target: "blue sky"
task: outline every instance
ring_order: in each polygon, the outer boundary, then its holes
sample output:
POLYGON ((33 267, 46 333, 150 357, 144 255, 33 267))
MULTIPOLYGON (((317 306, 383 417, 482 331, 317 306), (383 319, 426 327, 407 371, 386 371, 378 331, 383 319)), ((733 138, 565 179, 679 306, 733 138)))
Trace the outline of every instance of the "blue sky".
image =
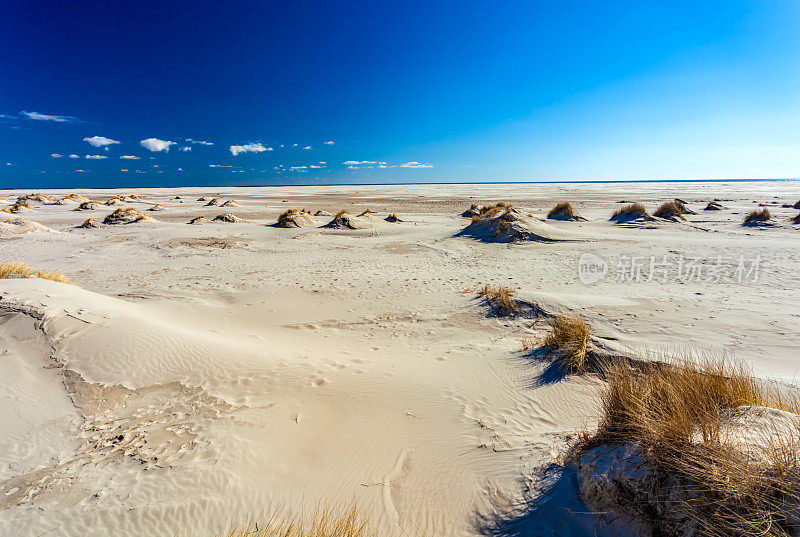
POLYGON ((5 0, 0 9, 0 187, 241 185, 477 181, 603 180, 800 177, 800 3, 792 1, 618 2, 304 2, 82 2, 5 0))

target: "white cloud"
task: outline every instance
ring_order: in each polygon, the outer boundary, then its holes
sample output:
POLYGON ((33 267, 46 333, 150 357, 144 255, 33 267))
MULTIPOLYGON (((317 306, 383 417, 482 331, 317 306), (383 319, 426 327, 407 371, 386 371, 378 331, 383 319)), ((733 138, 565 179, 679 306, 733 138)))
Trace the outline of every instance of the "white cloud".
POLYGON ((292 166, 294 167, 290 167, 290 169, 295 171, 299 170, 303 170, 307 169, 307 166, 292 166))
POLYGON ((95 136, 91 137, 87 137, 82 140, 85 141, 91 145, 95 147, 103 147, 115 144, 119 144, 120 142, 115 140, 100 136, 95 136))
POLYGON ((310 165, 309 168, 314 169, 320 169, 324 168, 324 166, 316 165, 310 165))
POLYGON ((102 155, 85 155, 85 158, 88 159, 95 160, 106 159, 109 157, 102 155))
POLYGON ((163 140, 155 138, 148 138, 140 141, 140 145, 145 148, 152 152, 165 151, 169 151, 170 146, 176 145, 176 142, 163 140))
POLYGON ((313 148, 310 146, 306 146, 302 148, 304 149, 302 150, 309 150, 313 148))
POLYGON ((409 168, 433 168, 433 166, 429 164, 425 163, 415 162, 417 161, 410 161, 412 162, 407 162, 400 165, 400 167, 409 168))
POLYGON ((335 142, 333 141, 327 141, 323 143, 326 145, 334 145, 335 142))
POLYGON ((5 165, 8 166, 13 166, 13 163, 9 162, 6 162, 5 165))
POLYGON ((320 161, 319 164, 323 164, 322 165, 326 164, 326 161, 320 161))
POLYGON ((148 172, 140 170, 136 170, 136 173, 139 174, 145 174, 148 172))
POLYGON ((69 158, 74 159, 80 158, 79 155, 75 154, 71 154, 70 153, 69 158))
POLYGON ((122 155, 118 158, 128 160, 136 160, 140 159, 140 157, 131 155, 122 155))
POLYGON ((184 147, 180 147, 179 150, 185 152, 190 151, 193 149, 189 146, 182 146, 184 147))
POLYGON ((54 153, 50 155, 52 158, 62 158, 62 155, 57 153, 54 153))
POLYGON ((223 165, 213 164, 209 164, 209 167, 214 168, 233 168, 233 166, 231 165, 223 165))
POLYGON ((342 163, 345 165, 352 167, 352 166, 367 165, 377 164, 377 161, 357 161, 349 160, 342 163))
POLYGON ((88 173, 87 170, 79 169, 74 170, 79 173, 88 173))
POLYGON ((194 140, 190 138, 187 138, 186 141, 187 142, 194 144, 198 144, 207 146, 211 146, 214 144, 212 143, 207 141, 199 140, 194 140))
POLYGON ((298 143, 294 143, 293 145, 292 143, 292 147, 298 147, 299 144, 298 143))
POLYGON ((126 169, 122 169, 119 171, 123 172, 127 172, 130 170, 126 169))
POLYGON ((65 116, 42 114, 37 112, 31 112, 21 111, 20 114, 28 118, 33 120, 50 121, 62 123, 70 123, 78 121, 75 117, 65 116))
POLYGON ((252 152, 259 152, 270 151, 274 150, 270 147, 265 147, 259 142, 255 143, 251 143, 243 145, 236 145, 230 146, 230 150, 233 155, 236 156, 241 153, 252 152))

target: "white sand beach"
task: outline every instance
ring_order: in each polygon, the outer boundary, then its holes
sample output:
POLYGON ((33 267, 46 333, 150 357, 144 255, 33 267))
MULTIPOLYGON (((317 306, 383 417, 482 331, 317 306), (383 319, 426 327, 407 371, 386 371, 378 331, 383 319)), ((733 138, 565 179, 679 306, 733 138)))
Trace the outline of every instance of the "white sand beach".
MULTIPOLYGON (((0 261, 21 261, 39 270, 62 270, 74 285, 37 278, 0 279, 0 536, 211 536, 268 513, 310 513, 320 506, 357 506, 382 535, 467 536, 481 534, 489 523, 521 514, 543 488, 541 469, 559 460, 577 433, 597 425, 602 379, 587 374, 550 378, 547 359, 524 348, 523 339, 539 343, 549 329, 545 318, 495 315, 476 295, 483 284, 508 286, 518 298, 552 313, 575 312, 586 318, 598 343, 614 352, 654 359, 675 356, 725 356, 745 363, 760 377, 795 384, 799 373, 800 292, 796 279, 800 225, 795 223, 800 182, 425 185, 85 190, 40 191, 50 199, 28 199, 29 208, 0 216, 0 261), (471 204, 511 202, 538 239, 501 242, 462 232, 471 220, 461 215, 471 204), (661 218, 620 223, 608 220, 622 202, 642 202, 650 212, 677 197, 694 213, 673 221, 661 218), (547 212, 560 201, 569 201, 584 221, 547 220, 547 212), (743 226, 745 214, 764 205, 773 216, 768 225, 743 226), (279 214, 297 208, 297 226, 275 227, 279 214), (340 210, 348 210, 348 225, 328 226, 340 210), (603 274, 578 271, 580 257, 603 274), (103 223, 114 210, 130 208, 142 213, 129 212, 103 223), (101 202, 76 211, 87 199, 101 202), (714 199, 722 209, 703 210, 714 199)), ((561 503, 527 522, 529 535, 588 535, 591 514, 568 515, 561 503)), ((37 190, 0 190, 0 209, 37 190)))

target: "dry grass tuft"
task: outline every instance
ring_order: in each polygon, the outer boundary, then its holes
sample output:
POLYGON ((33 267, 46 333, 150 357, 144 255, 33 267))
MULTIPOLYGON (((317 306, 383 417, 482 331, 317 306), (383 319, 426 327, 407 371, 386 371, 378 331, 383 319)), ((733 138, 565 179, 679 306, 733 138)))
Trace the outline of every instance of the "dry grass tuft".
POLYGON ((519 307, 513 297, 516 291, 503 285, 493 286, 485 284, 478 290, 479 297, 491 305, 495 312, 504 315, 516 315, 519 311, 519 307))
POLYGON ((639 203, 632 203, 617 209, 612 215, 611 219, 624 219, 629 220, 643 218, 649 220, 650 216, 643 204, 639 203))
POLYGON ((797 414, 798 398, 754 379, 745 368, 728 362, 706 360, 696 364, 685 360, 675 365, 655 365, 643 368, 618 367, 605 373, 609 384, 602 396, 603 417, 597 433, 585 441, 584 450, 597 446, 629 443, 639 447, 652 471, 643 486, 646 490, 620 494, 615 500, 621 507, 644 513, 660 513, 651 521, 658 535, 679 535, 688 527, 697 529, 692 534, 712 537, 745 536, 784 536, 789 534, 788 515, 800 506, 800 436, 796 425, 791 432, 778 428, 774 416, 770 422, 776 429, 745 448, 727 439, 726 427, 731 415, 745 407, 768 407, 797 414))
POLYGON ((228 223, 234 223, 239 222, 242 220, 233 214, 233 213, 228 212, 222 213, 214 217, 213 221, 228 223))
POLYGON ((707 205, 704 210, 722 210, 724 207, 722 205, 715 201, 710 201, 707 205))
POLYGON ((87 229, 100 227, 102 224, 94 219, 90 218, 87 218, 83 223, 76 227, 80 228, 84 228, 87 229))
POLYGON ((660 205, 653 215, 660 218, 671 219, 676 218, 683 219, 683 214, 686 213, 686 208, 684 204, 678 201, 668 201, 660 205))
POLYGON ((283 516, 274 515, 260 521, 256 520, 245 523, 228 531, 225 537, 376 537, 376 533, 367 522, 365 518, 354 506, 340 511, 329 509, 318 510, 308 521, 289 515, 283 516))
POLYGON ((277 220, 277 225, 281 227, 290 227, 292 218, 301 212, 296 209, 288 209, 280 214, 277 220))
POLYGON ((116 224, 125 224, 143 221, 151 220, 151 218, 135 208, 127 207, 129 208, 119 208, 104 218, 103 223, 111 225, 116 224))
POLYGON ((23 202, 28 200, 32 200, 37 201, 43 203, 54 203, 52 198, 41 193, 31 193, 33 194, 22 195, 17 197, 17 202, 23 202))
POLYGON ((361 217, 366 216, 372 214, 372 211, 368 209, 366 209, 357 216, 361 217))
POLYGON ((402 220, 394 213, 390 213, 384 220, 388 222, 401 222, 402 220))
POLYGON ((570 202, 560 202, 553 207, 548 213, 547 218, 550 219, 567 219, 571 220, 575 218, 576 214, 573 207, 570 202))
POLYGON ((335 216, 334 219, 339 219, 344 215, 350 213, 345 209, 341 209, 343 210, 338 211, 335 216))
POLYGON ((72 283, 67 278, 64 273, 59 271, 47 272, 39 271, 24 263, 16 262, 4 262, 0 264, 0 279, 27 278, 33 277, 50 280, 61 283, 72 283))
POLYGON ((544 340, 543 345, 555 353, 556 360, 565 370, 576 373, 585 373, 588 369, 588 350, 590 339, 590 332, 587 324, 583 318, 575 314, 564 314, 556 317, 550 321, 551 331, 544 340))
POLYGON ((101 206, 100 202, 92 200, 88 200, 80 203, 79 206, 74 209, 76 211, 90 210, 94 210, 101 206))
POLYGON ((187 223, 192 224, 199 224, 204 223, 209 221, 207 217, 202 215, 194 217, 187 223))
POLYGON ((3 212, 10 214, 15 214, 20 212, 24 209, 33 210, 29 204, 24 197, 19 197, 16 201, 13 206, 2 209, 3 212))
POLYGON ((772 218, 771 214, 767 208, 763 208, 763 209, 751 211, 745 218, 743 224, 755 224, 767 222, 771 220, 772 218))

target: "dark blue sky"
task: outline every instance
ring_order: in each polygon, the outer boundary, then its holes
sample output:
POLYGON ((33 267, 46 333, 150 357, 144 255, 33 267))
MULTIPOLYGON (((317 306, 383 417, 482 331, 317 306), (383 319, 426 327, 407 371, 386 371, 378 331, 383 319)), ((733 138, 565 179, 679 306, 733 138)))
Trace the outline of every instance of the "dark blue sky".
POLYGON ((83 2, 3 0, 0 13, 0 187, 307 183, 421 181, 742 178, 800 176, 800 4, 792 1, 622 2, 201 2, 83 2))

